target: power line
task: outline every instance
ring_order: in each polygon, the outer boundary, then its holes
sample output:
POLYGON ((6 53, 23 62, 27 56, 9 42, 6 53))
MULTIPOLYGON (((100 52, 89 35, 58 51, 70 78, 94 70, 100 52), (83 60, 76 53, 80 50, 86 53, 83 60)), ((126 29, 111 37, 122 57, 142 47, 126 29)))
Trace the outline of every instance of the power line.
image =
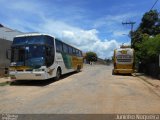
POLYGON ((156 0, 152 7, 151 7, 150 11, 153 9, 156 4, 157 4, 158 0, 156 0))

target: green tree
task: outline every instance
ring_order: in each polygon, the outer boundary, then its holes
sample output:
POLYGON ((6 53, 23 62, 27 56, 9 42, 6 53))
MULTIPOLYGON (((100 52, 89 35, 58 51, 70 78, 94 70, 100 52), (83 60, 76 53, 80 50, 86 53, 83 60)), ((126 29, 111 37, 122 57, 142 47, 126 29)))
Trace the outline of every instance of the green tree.
POLYGON ((141 52, 139 53, 141 53, 141 57, 145 60, 148 61, 152 61, 153 63, 155 59, 158 55, 159 57, 160 51, 160 46, 159 48, 160 44, 160 34, 158 35, 157 35, 154 37, 144 37, 143 42, 138 46, 141 52))
POLYGON ((137 49, 136 48, 135 44, 138 43, 142 42, 143 38, 144 35, 146 34, 152 36, 154 36, 160 33, 160 21, 159 12, 158 14, 157 10, 152 10, 150 11, 145 13, 142 18, 141 22, 138 28, 133 33, 132 31, 131 38, 131 42, 132 48, 133 48, 137 49))
POLYGON ((106 63, 108 65, 112 63, 112 58, 105 58, 104 60, 106 63))
POLYGON ((130 34, 131 36, 131 45, 133 49, 134 47, 135 52, 136 64, 137 62, 140 66, 138 67, 141 68, 143 72, 144 71, 150 71, 147 69, 149 69, 148 65, 153 64, 153 63, 157 65, 158 63, 158 57, 160 53, 160 47, 159 49, 160 43, 160 16, 157 10, 152 10, 150 11, 145 13, 142 18, 141 22, 139 26, 135 31, 130 34))
POLYGON ((94 52, 90 52, 92 51, 86 53, 86 60, 89 62, 96 62, 97 60, 97 54, 94 52))
POLYGON ((143 38, 143 35, 141 31, 139 30, 135 30, 137 31, 132 32, 131 39, 131 47, 135 49, 136 49, 136 45, 135 47, 136 43, 141 43, 143 38))
POLYGON ((136 58, 136 62, 140 62, 143 63, 144 67, 143 65, 143 69, 147 69, 145 67, 148 65, 146 64, 154 63, 158 63, 158 57, 160 53, 160 34, 159 34, 154 37, 149 37, 149 35, 147 36, 148 35, 143 36, 143 39, 141 43, 137 43, 135 44, 136 48, 135 54, 136 58))
POLYGON ((151 35, 156 35, 157 34, 156 31, 157 27, 158 29, 159 19, 157 10, 152 10, 148 12, 147 12, 143 15, 141 25, 140 23, 139 29, 143 32, 141 33, 145 33, 151 35))

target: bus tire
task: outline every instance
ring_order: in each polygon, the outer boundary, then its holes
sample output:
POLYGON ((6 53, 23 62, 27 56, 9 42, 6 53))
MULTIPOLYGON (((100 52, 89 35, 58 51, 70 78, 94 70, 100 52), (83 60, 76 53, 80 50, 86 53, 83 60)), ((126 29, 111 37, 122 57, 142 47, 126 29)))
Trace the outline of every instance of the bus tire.
POLYGON ((55 80, 59 80, 61 76, 61 69, 62 68, 58 67, 56 74, 55 80))
POLYGON ((115 73, 113 69, 112 71, 112 75, 115 75, 115 73))
POLYGON ((76 73, 80 72, 81 66, 79 65, 78 64, 76 72, 78 72, 76 73))

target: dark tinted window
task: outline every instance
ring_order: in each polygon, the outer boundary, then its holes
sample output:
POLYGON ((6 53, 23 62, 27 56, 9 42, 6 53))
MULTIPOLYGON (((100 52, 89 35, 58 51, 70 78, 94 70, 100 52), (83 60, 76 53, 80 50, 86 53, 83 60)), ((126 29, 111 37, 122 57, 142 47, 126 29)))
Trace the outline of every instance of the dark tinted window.
POLYGON ((77 49, 73 48, 73 55, 76 55, 76 50, 77 49))
POLYGON ((79 56, 82 57, 82 53, 83 52, 79 51, 79 56))
POLYGON ((68 45, 64 44, 63 45, 63 52, 68 53, 69 53, 68 45))
POLYGON ((54 60, 54 51, 53 47, 48 46, 46 49, 46 63, 47 67, 51 66, 53 64, 54 60))
POLYGON ((61 42, 57 40, 56 41, 56 51, 60 52, 64 51, 63 50, 62 42, 61 42))
POLYGON ((73 52, 73 48, 69 46, 69 54, 72 54, 73 52))
POLYGON ((76 50, 76 56, 79 56, 79 50, 76 50))
POLYGON ((45 36, 46 42, 46 43, 50 45, 54 45, 53 38, 49 36, 45 36))
POLYGON ((53 38, 49 36, 45 36, 41 35, 39 36, 30 36, 18 37, 14 38, 13 43, 13 45, 17 45, 30 44, 46 44, 54 46, 52 45, 54 45, 53 38))
POLYGON ((17 45, 30 44, 44 44, 45 43, 45 39, 44 36, 28 36, 26 37, 18 37, 14 38, 13 43, 13 45, 17 45))

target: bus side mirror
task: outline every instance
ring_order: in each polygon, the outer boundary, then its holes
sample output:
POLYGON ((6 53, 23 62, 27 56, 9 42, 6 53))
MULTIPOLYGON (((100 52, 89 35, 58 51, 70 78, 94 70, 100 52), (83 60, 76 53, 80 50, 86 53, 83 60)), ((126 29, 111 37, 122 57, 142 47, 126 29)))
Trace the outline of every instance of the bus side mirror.
POLYGON ((6 50, 6 58, 10 60, 11 58, 11 49, 7 49, 9 50, 6 50))

